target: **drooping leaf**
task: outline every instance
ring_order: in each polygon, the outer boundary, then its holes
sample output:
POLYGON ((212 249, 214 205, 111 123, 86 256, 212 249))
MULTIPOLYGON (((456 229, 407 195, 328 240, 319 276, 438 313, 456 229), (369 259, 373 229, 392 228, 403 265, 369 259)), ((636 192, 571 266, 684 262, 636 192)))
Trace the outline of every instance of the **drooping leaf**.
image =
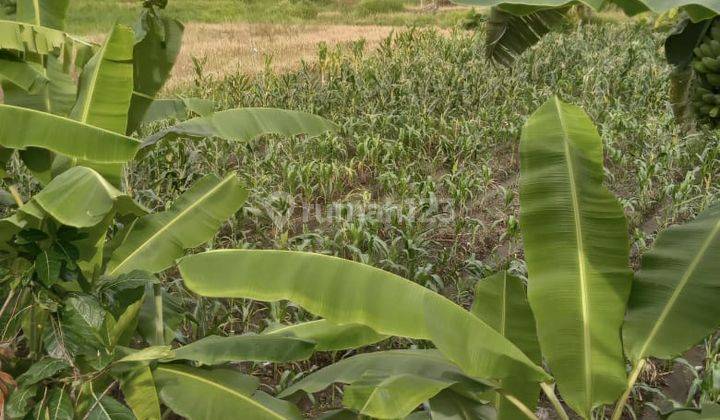
POLYGON ((671 227, 660 234, 654 243, 653 248, 643 256, 641 267, 633 283, 623 334, 626 352, 631 360, 635 362, 648 357, 669 358, 677 356, 700 341, 720 326, 720 309, 717 304, 720 294, 720 285, 715 274, 720 267, 720 262, 716 257, 720 251, 720 206, 713 206, 702 213, 694 220, 685 224, 671 227))
POLYGON ((566 15, 569 8, 565 7, 543 9, 525 15, 517 16, 504 11, 497 7, 492 7, 487 23, 487 31, 485 49, 487 58, 509 67, 520 54, 537 43, 543 36, 553 30, 566 20, 566 15))
POLYGON ((709 28, 713 20, 705 20, 698 22, 694 22, 689 19, 683 19, 666 39, 665 44, 665 55, 668 63, 679 67, 688 67, 692 61, 694 48, 699 44, 709 28))
POLYGON ((123 194, 107 182, 100 174, 89 168, 77 166, 67 171, 52 180, 46 187, 33 197, 33 201, 37 203, 43 210, 64 225, 82 228, 95 226, 103 220, 115 207, 118 200, 123 194))
POLYGON ((270 108, 240 108, 212 113, 206 116, 193 118, 170 127, 147 138, 143 141, 143 148, 150 146, 163 139, 172 139, 183 136, 194 138, 207 138, 217 137, 225 140, 240 141, 248 141, 265 134, 280 134, 286 136, 292 136, 300 134, 315 136, 338 129, 335 124, 321 117, 304 112, 270 108))
POLYGON ((120 386, 125 400, 135 416, 139 420, 160 420, 161 417, 160 404, 153 376, 149 367, 145 365, 137 365, 120 377, 120 386))
POLYGON ((52 152, 46 149, 37 147, 28 147, 23 150, 19 150, 19 156, 25 166, 41 184, 46 185, 49 183, 52 178, 52 170, 53 160, 55 156, 52 152))
MULTIPOLYGON (((479 281, 475 289, 475 299, 470 311, 503 335, 516 345, 533 361, 539 364, 542 358, 538 342, 534 317, 527 300, 525 287, 521 279, 504 271, 485 279, 479 281)), ((537 404, 540 391, 538 384, 524 380, 523 378, 513 377, 500 381, 500 386, 526 405, 530 409, 534 411, 537 404)), ((497 420, 509 420, 521 418, 525 415, 518 410, 516 406, 500 395, 496 393, 494 402, 497 412, 497 420)))
POLYGON ((31 146, 40 147, 72 157, 96 162, 117 163, 124 163, 133 158, 138 147, 138 142, 128 137, 90 126, 68 119, 28 109, 6 105, 0 105, 0 145, 10 148, 23 149, 31 146))
POLYGON ((32 24, 38 26, 42 26, 62 31, 65 27, 65 22, 67 11, 69 7, 70 0, 17 0, 16 19, 18 21, 32 24))
POLYGON ((128 134, 135 131, 143 120, 146 113, 167 80, 179 54, 183 36, 184 26, 177 20, 163 16, 146 9, 141 15, 138 23, 135 28, 136 38, 136 44, 134 50, 134 93, 132 97, 127 130, 128 134))
MULTIPOLYGON (((496 419, 496 410, 489 405, 466 397, 450 390, 443 390, 429 401, 429 406, 430 416, 432 420, 492 420, 496 419)), ((516 417, 517 420, 523 417, 516 417)))
POLYGON ((629 252, 626 224, 622 208, 616 198, 603 185, 604 176, 602 142, 589 117, 579 108, 551 98, 531 116, 523 129, 520 148, 521 164, 520 192, 522 232, 529 277, 528 298, 537 322, 538 338, 544 355, 566 402, 579 413, 587 417, 593 408, 600 404, 613 402, 625 388, 626 377, 620 332, 632 279, 628 258, 629 252))
POLYGON ((410 374, 395 375, 387 377, 377 371, 377 376, 373 373, 367 374, 357 381, 344 388, 343 405, 360 413, 374 418, 387 419, 405 418, 421 404, 448 387, 447 382, 410 374))
POLYGON ((186 119, 190 113, 196 114, 201 116, 205 116, 214 112, 215 103, 213 101, 199 98, 179 98, 177 99, 156 99, 152 101, 145 113, 140 123, 143 124, 171 118, 182 120, 186 119))
POLYGON ((221 419, 236 418, 240 412, 245 417, 259 420, 270 419, 301 419, 302 415, 296 407, 290 403, 273 398, 257 389, 259 382, 257 378, 243 374, 236 369, 220 368, 209 370, 177 365, 162 364, 155 368, 153 373, 161 400, 174 412, 190 420, 221 419))
POLYGON ((360 380, 366 373, 380 372, 388 376, 408 375, 421 376, 429 380, 445 382, 448 386, 453 386, 469 395, 475 395, 492 389, 493 385, 467 376, 455 365, 446 359, 437 350, 394 350, 357 355, 328 366, 302 379, 282 392, 280 397, 286 397, 301 391, 308 393, 313 393, 321 391, 334 383, 351 384, 360 380))
POLYGON ((331 323, 326 320, 316 320, 292 325, 275 325, 262 332, 262 334, 294 337, 316 343, 315 351, 335 351, 356 348, 376 343, 388 337, 377 333, 367 326, 356 324, 337 325, 331 323))
POLYGON ((142 270, 154 273, 166 269, 188 249, 198 246, 210 240, 222 223, 240 209, 248 194, 233 172, 222 180, 214 175, 208 175, 197 182, 176 200, 174 204, 166 211, 145 216, 127 228, 131 230, 126 234, 120 233, 125 238, 123 243, 114 251, 108 264, 106 275, 115 276, 135 270, 142 270))
POLYGON ((458 321, 456 330, 442 332, 456 338, 470 341, 464 346, 438 346, 454 361, 462 361, 461 366, 474 376, 498 379, 510 375, 526 375, 530 380, 547 378, 546 374, 509 341, 470 313, 441 296, 415 283, 379 269, 342 259, 312 253, 248 250, 220 250, 182 258, 179 267, 187 288, 201 295, 211 297, 242 297, 268 301, 286 299, 294 301, 311 312, 337 324, 363 324, 381 334, 435 340, 437 329, 428 330, 428 322, 435 322, 425 312, 434 312, 431 317, 446 316, 458 321), (381 287, 383 294, 375 293, 381 287))
POLYGON ((265 335, 252 335, 222 336, 209 336, 179 348, 175 350, 173 360, 192 360, 207 365, 216 365, 231 362, 240 362, 245 361, 286 363, 285 362, 304 360, 310 357, 313 353, 315 346, 314 342, 288 337, 265 335))

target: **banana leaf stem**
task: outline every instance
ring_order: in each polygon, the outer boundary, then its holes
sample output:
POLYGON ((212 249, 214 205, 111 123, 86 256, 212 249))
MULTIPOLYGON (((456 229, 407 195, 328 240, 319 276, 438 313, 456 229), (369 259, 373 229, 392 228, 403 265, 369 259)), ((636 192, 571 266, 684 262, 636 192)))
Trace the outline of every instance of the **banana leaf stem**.
POLYGON ((516 398, 516 397, 501 390, 498 390, 497 392, 518 408, 528 419, 535 420, 539 420, 535 413, 531 410, 522 402, 516 398))
POLYGON ((637 380, 644 367, 646 360, 641 358, 636 364, 630 374, 628 380, 628 384, 626 389, 621 398, 618 402, 613 413, 612 420, 620 420, 626 404, 629 397, 632 391, 633 387, 637 380))
POLYGON ((9 187, 9 190, 13 198, 18 206, 19 207, 23 206, 23 200, 21 195, 18 190, 17 186, 13 185, 9 187))
POLYGON ((545 394, 554 407, 561 420, 569 420, 569 417, 567 413, 555 393, 555 388, 554 384, 546 383, 544 382, 540 384, 542 390, 545 394))
POLYGON ((164 336, 163 304, 162 293, 162 288, 161 284, 154 284, 153 287, 155 314, 154 325, 155 323, 155 345, 163 345, 165 341, 164 336))

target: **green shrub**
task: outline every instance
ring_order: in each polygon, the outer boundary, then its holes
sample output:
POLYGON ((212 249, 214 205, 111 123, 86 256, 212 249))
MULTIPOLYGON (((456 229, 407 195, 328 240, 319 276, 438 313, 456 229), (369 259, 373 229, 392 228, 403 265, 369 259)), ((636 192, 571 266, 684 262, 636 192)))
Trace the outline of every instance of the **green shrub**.
POLYGON ((404 0, 361 0, 356 7, 356 12, 358 15, 365 16, 376 14, 381 14, 397 12, 402 12, 404 9, 404 0))

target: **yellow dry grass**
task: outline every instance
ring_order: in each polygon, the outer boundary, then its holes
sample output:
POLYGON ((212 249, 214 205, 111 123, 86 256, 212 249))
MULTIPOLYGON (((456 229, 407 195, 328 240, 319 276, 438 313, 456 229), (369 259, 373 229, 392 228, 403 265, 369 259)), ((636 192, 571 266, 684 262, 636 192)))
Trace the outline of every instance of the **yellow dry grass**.
POLYGON ((324 41, 330 46, 349 43, 361 39, 366 39, 366 48, 372 48, 393 31, 403 29, 386 26, 322 25, 294 25, 231 23, 214 24, 200 23, 191 23, 187 25, 182 49, 166 90, 172 91, 192 82, 194 75, 193 58, 201 60, 205 74, 217 77, 227 74, 238 72, 249 74, 262 72, 269 61, 271 68, 278 71, 289 70, 299 65, 301 60, 310 61, 317 57, 317 44, 324 41))

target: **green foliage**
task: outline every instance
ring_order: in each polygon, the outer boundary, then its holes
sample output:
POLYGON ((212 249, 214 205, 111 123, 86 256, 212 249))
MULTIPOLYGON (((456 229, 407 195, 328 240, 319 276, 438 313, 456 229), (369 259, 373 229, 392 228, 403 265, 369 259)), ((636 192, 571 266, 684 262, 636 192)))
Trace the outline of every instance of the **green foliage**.
POLYGON ((364 16, 380 14, 396 12, 400 12, 404 10, 404 0, 360 0, 355 7, 356 13, 362 16, 364 16))

